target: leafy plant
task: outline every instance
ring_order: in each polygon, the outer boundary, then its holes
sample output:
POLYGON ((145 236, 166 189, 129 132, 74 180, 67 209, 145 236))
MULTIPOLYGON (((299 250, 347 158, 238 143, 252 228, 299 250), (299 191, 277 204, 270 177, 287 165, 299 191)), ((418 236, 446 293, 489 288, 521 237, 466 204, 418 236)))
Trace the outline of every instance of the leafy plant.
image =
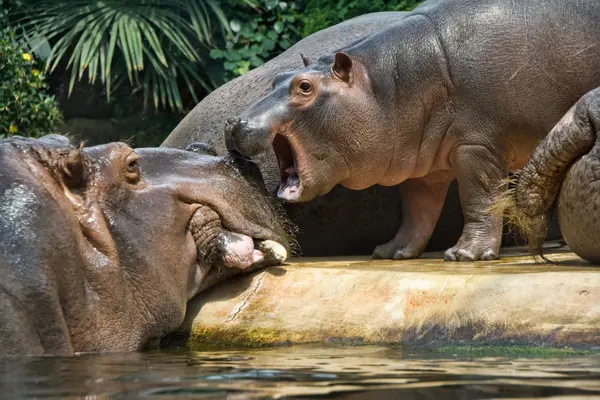
POLYGON ((25 7, 19 22, 23 28, 23 38, 42 37, 51 44, 51 51, 46 62, 46 71, 51 72, 60 67, 70 69, 69 94, 76 81, 86 78, 92 84, 99 80, 104 86, 108 99, 117 86, 128 81, 134 94, 142 90, 146 107, 151 99, 156 110, 161 107, 183 112, 180 85, 186 85, 197 103, 193 82, 200 82, 203 87, 211 89, 214 85, 202 78, 199 64, 202 60, 202 50, 211 46, 216 31, 228 32, 228 22, 217 0, 21 0, 25 7))
POLYGON ((226 12, 230 19, 230 33, 227 37, 224 48, 215 48, 210 51, 210 56, 216 60, 223 60, 226 73, 226 79, 231 79, 244 74, 253 68, 257 67, 288 48, 300 38, 298 27, 298 5, 295 1, 261 0, 250 3, 248 2, 230 4, 226 12))
POLYGON ((14 134, 37 137, 52 132, 62 120, 61 114, 53 97, 46 93, 46 85, 33 57, 28 53, 23 51, 16 41, 14 32, 7 28, 0 14, 0 21, 5 27, 0 29, 0 139, 14 134))
POLYGON ((407 11, 411 10, 424 0, 317 0, 308 0, 302 15, 303 28, 301 34, 305 37, 315 32, 326 28, 351 18, 368 13, 384 11, 407 11))

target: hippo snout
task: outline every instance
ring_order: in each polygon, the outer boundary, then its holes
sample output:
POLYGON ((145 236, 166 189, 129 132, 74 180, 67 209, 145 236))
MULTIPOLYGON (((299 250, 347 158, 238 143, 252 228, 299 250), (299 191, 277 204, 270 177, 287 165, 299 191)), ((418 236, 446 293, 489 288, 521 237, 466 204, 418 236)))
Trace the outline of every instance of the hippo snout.
POLYGON ((228 119, 225 124, 225 138, 226 146, 230 154, 235 157, 249 158, 254 157, 264 152, 267 148, 270 135, 269 127, 262 124, 252 122, 246 118, 236 116, 228 119))

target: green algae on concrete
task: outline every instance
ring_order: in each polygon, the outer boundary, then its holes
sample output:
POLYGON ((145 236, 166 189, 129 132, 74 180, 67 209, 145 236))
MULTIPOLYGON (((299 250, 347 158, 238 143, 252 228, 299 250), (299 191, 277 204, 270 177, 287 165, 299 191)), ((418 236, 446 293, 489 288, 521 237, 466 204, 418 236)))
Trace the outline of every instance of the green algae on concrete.
POLYGON ((496 358, 552 358, 573 357, 593 355, 600 355, 600 350, 593 350, 565 347, 559 348, 536 346, 483 346, 485 345, 475 346, 459 345, 457 346, 445 346, 429 347, 425 349, 417 349, 416 351, 421 358, 425 355, 432 357, 438 358, 446 356, 454 358, 487 358, 491 357, 496 358))
POLYGON ((332 343, 435 345, 467 344, 545 346, 600 346, 600 268, 591 267, 566 250, 553 250, 551 256, 556 261, 555 265, 537 263, 521 249, 509 249, 504 251, 500 260, 472 263, 451 263, 442 261, 439 254, 430 254, 421 259, 397 261, 374 261, 366 257, 294 260, 282 267, 270 268, 229 281, 200 295, 189 304, 186 322, 170 339, 170 343, 186 343, 192 347, 256 347, 285 344, 332 343))

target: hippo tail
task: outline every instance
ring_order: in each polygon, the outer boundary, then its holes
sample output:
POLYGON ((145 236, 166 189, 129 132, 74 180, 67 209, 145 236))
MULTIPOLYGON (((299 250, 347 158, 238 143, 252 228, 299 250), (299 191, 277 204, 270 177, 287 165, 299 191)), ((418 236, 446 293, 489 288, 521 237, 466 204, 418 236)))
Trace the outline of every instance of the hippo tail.
POLYGON ((506 217, 509 227, 524 237, 532 254, 547 262, 551 261, 543 255, 542 246, 547 234, 548 226, 564 178, 570 166, 579 158, 593 149, 597 141, 596 131, 600 126, 600 89, 595 89, 585 95, 566 113, 545 138, 541 141, 524 167, 508 180, 509 188, 490 208, 489 212, 506 217))

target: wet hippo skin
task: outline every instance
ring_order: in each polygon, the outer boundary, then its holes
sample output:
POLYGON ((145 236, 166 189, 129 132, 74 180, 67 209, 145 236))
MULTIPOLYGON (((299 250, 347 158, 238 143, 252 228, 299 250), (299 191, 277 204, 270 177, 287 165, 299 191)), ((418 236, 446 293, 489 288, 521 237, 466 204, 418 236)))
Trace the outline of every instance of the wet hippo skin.
POLYGON ((193 145, 190 151, 171 149, 132 149, 122 142, 87 148, 74 147, 64 136, 50 135, 39 139, 15 137, 0 141, 0 270, 2 277, 0 288, 0 356, 45 355, 51 354, 68 355, 79 352, 134 351, 153 343, 180 325, 185 315, 187 301, 201 290, 237 273, 280 263, 291 248, 286 226, 256 175, 257 167, 238 160, 201 154, 193 145))

